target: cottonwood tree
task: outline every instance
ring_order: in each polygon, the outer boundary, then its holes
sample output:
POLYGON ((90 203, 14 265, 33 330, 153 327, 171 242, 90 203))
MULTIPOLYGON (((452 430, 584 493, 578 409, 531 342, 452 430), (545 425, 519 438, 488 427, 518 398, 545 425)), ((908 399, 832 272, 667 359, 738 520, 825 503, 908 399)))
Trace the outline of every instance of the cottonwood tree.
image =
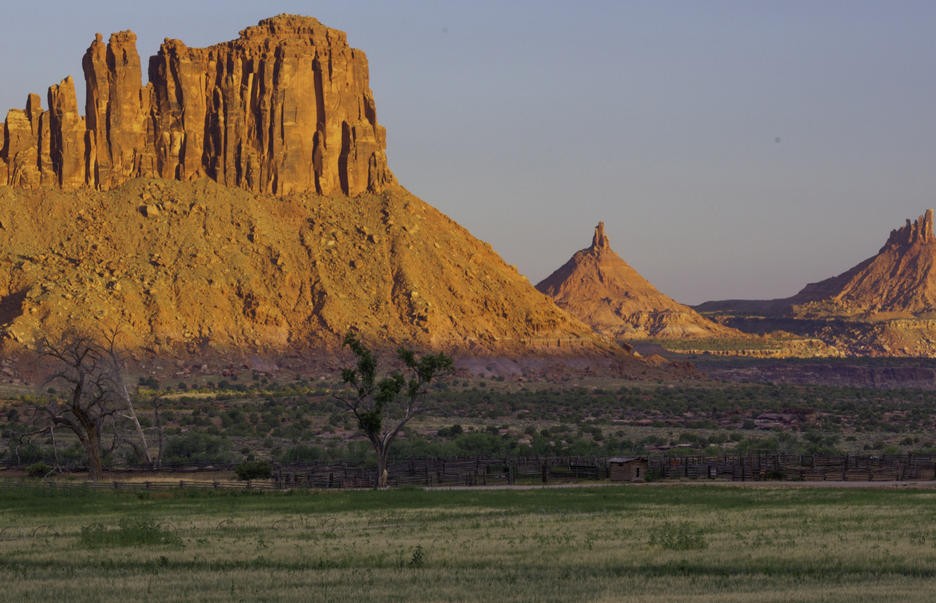
POLYGON ((39 353, 54 364, 53 373, 44 381, 44 386, 55 385, 63 387, 65 391, 62 395, 55 393, 42 409, 53 425, 63 426, 73 432, 85 450, 88 460, 90 478, 99 480, 103 471, 102 457, 104 453, 102 439, 105 423, 112 422, 117 410, 110 371, 106 367, 106 355, 104 349, 88 335, 70 330, 55 342, 46 339, 40 340, 38 348, 39 353))
POLYGON ((393 371, 381 377, 378 376, 377 360, 373 352, 352 332, 344 338, 344 346, 348 347, 356 358, 355 366, 342 369, 341 379, 348 387, 348 392, 334 396, 356 417, 360 429, 371 443, 377 458, 377 488, 386 488, 388 484, 388 461, 390 448, 394 440, 407 423, 422 410, 422 404, 430 382, 453 371, 453 360, 443 353, 417 355, 413 350, 403 347, 398 350, 397 357, 403 363, 404 371, 393 371))
POLYGON ((41 356, 52 365, 50 375, 44 382, 44 387, 55 386, 64 393, 54 393, 41 409, 53 426, 63 426, 75 435, 85 450, 88 460, 90 477, 97 481, 103 474, 103 455, 112 451, 123 441, 127 441, 153 465, 145 437, 124 378, 124 365, 116 347, 117 330, 107 332, 101 337, 95 337, 86 333, 70 330, 54 341, 44 338, 40 339, 37 349, 41 356), (134 427, 138 441, 122 437, 120 429, 121 420, 129 421, 134 427))

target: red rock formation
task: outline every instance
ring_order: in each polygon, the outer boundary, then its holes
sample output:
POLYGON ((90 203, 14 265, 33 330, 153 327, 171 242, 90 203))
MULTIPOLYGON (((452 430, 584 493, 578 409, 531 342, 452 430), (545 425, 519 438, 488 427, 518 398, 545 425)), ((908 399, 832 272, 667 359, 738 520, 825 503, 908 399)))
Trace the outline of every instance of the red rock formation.
POLYGON ((553 298, 556 304, 577 317, 600 333, 612 337, 628 339, 704 337, 738 337, 741 333, 706 319, 690 308, 675 301, 660 292, 613 251, 604 230, 604 223, 600 222, 595 229, 591 246, 575 253, 569 261, 536 286, 540 291, 553 298))
POLYGON ((148 156, 152 157, 152 135, 147 138, 150 107, 150 86, 141 87, 141 64, 136 48, 136 35, 129 30, 111 35, 106 47, 99 33, 82 60, 86 81, 86 112, 93 152, 93 160, 89 162, 89 184, 106 189, 114 187, 135 176, 155 174, 153 162, 143 160, 148 156))
POLYGON ((29 189, 50 182, 67 189, 85 185, 108 190, 136 176, 155 176, 186 181, 204 177, 252 191, 282 194, 298 191, 353 195, 381 190, 394 180, 386 161, 386 130, 377 123, 365 54, 349 46, 344 33, 326 27, 313 18, 280 15, 243 30, 238 39, 206 48, 189 48, 179 40, 166 40, 149 63, 149 84, 143 85, 141 64, 136 48, 136 35, 129 31, 113 34, 106 45, 99 33, 81 62, 86 80, 86 119, 78 116, 71 78, 49 89, 50 113, 45 119, 36 95, 30 95, 26 111, 11 110, 6 120, 0 155, 0 181, 29 189))
POLYGON ((933 222, 934 214, 932 209, 927 209, 924 214, 920 216, 914 221, 907 219, 904 227, 892 230, 888 240, 880 251, 882 252, 888 247, 901 247, 910 246, 917 243, 924 244, 929 244, 936 243, 936 237, 934 237, 933 222))
POLYGON ((85 118, 79 117, 74 83, 71 77, 67 77, 60 84, 50 87, 48 94, 50 107, 51 142, 50 147, 51 165, 58 178, 57 184, 65 189, 80 188, 86 181, 86 133, 85 118))
POLYGON ((796 295, 786 300, 793 315, 804 318, 839 316, 872 316, 880 314, 899 316, 928 316, 936 310, 936 239, 933 226, 934 214, 931 208, 913 221, 907 220, 905 226, 891 231, 889 238, 876 255, 835 277, 807 285, 796 295))
POLYGON ((934 233, 934 211, 930 209, 913 221, 908 219, 903 227, 892 230, 887 240, 878 253, 839 275, 814 283, 808 284, 794 296, 775 300, 730 300, 707 302, 696 307, 701 311, 725 314, 749 314, 776 318, 874 320, 893 318, 931 317, 936 310, 936 237, 934 233))

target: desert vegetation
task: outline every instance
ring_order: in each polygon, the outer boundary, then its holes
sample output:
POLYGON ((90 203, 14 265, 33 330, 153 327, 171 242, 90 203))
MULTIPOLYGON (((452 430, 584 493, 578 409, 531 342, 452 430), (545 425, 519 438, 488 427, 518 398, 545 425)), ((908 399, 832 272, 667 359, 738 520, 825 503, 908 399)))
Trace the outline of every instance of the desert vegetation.
MULTIPOLYGON (((429 384, 424 412, 407 423, 391 449, 388 458, 563 455, 675 454, 726 454, 755 451, 809 454, 860 454, 931 453, 936 450, 936 416, 926 390, 795 385, 638 383, 599 379, 554 384, 459 376, 429 384)), ((345 388, 337 378, 287 376, 233 368, 222 373, 159 381, 151 376, 133 377, 135 409, 155 460, 167 467, 230 467, 253 461, 299 465, 322 460, 347 460, 376 464, 376 458, 355 417, 334 396, 345 388)), ((6 466, 77 470, 88 467, 86 451, 76 437, 63 430, 36 429, 45 419, 42 410, 51 391, 6 388, 0 415, 0 462, 6 466)), ((104 468, 150 466, 127 429, 126 442, 103 454, 104 468)))

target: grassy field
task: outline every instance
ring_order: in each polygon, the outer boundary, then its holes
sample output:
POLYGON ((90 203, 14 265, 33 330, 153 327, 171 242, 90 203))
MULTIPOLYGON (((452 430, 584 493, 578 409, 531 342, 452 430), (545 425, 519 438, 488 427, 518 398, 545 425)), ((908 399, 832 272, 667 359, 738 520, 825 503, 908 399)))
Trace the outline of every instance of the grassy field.
POLYGON ((49 600, 193 600, 666 601, 932 601, 936 571, 936 490, 755 488, 670 485, 572 489, 270 493, 259 494, 187 491, 121 492, 10 487, 0 489, 0 599, 12 601, 49 600))

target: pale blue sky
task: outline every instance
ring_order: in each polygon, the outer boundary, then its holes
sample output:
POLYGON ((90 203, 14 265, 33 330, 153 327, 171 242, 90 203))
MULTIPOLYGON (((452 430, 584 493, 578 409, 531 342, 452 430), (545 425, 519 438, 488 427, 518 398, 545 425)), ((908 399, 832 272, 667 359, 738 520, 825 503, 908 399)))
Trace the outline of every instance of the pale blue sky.
POLYGON ((693 2, 403 1, 399 2, 301 1, 235 2, 162 0, 153 3, 89 0, 80 3, 48 1, 6 4, 0 30, 0 107, 23 107, 27 92, 40 92, 69 73, 81 80, 80 58, 95 34, 133 28, 143 57, 153 54, 165 36, 200 46, 234 38, 239 30, 277 12, 305 13, 348 33, 350 43, 368 54, 379 119, 388 128, 390 166, 405 186, 485 240, 535 283, 590 241, 593 224, 603 219, 615 250, 667 294, 687 303, 730 297, 770 297, 794 294, 803 284, 839 273, 876 252, 892 228, 936 203, 936 3, 923 1, 693 2))

